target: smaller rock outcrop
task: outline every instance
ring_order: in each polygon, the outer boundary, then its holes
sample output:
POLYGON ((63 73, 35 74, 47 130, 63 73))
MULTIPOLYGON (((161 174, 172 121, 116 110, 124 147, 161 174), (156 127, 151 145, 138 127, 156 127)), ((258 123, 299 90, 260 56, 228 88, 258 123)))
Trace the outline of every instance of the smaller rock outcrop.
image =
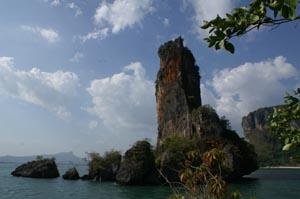
POLYGON ((151 146, 149 142, 145 141, 137 141, 133 147, 126 151, 124 158, 122 162, 119 170, 116 176, 116 180, 118 184, 125 185, 150 185, 159 184, 158 175, 156 172, 154 154, 151 146))
POLYGON ((106 152, 103 157, 99 155, 101 154, 95 153, 90 153, 90 159, 91 159, 89 163, 89 172, 85 179, 91 179, 97 181, 115 181, 117 172, 119 170, 122 157, 121 153, 118 151, 111 150, 113 151, 106 152))
POLYGON ((74 167, 72 168, 67 171, 66 172, 63 176, 63 179, 68 180, 78 180, 80 177, 76 168, 74 167))
POLYGON ((59 177, 59 172, 57 168, 57 166, 54 159, 43 159, 41 160, 37 160, 26 163, 21 165, 14 170, 11 174, 12 175, 18 177, 40 178, 54 178, 59 177))

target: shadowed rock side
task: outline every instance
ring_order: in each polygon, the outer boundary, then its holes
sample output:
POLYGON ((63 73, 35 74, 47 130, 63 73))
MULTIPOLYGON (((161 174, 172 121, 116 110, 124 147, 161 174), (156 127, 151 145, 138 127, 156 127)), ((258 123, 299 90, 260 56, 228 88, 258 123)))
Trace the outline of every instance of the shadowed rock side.
POLYGON ((126 151, 125 155, 120 167, 119 171, 117 172, 116 179, 117 183, 123 185, 152 185, 159 184, 158 175, 156 171, 155 164, 155 159, 154 155, 153 150, 149 142, 145 141, 137 141, 133 147, 126 151))
POLYGON ((80 179, 77 169, 74 167, 70 169, 63 175, 63 179, 68 180, 76 180, 80 179))
POLYGON ((164 44, 159 48, 158 52, 160 59, 160 68, 157 75, 156 86, 157 116, 158 118, 158 146, 162 140, 171 134, 176 135, 181 135, 183 134, 188 136, 192 134, 192 126, 189 119, 189 114, 195 109, 201 106, 200 87, 200 80, 199 69, 197 65, 195 65, 195 60, 190 50, 183 45, 183 39, 180 37, 173 41, 170 41, 164 44))
POLYGON ((54 159, 41 159, 43 160, 39 160, 33 161, 23 164, 15 169, 11 174, 12 175, 18 177, 40 178, 54 178, 59 177, 59 173, 54 159))

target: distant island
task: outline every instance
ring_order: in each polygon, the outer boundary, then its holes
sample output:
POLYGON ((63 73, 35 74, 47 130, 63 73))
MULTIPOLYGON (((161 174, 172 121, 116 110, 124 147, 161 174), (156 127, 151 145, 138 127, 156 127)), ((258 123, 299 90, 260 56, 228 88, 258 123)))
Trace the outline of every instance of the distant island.
POLYGON ((12 156, 8 155, 4 156, 0 156, 0 163, 22 163, 32 161, 36 159, 38 157, 36 156, 41 156, 46 159, 47 158, 55 158, 56 162, 60 164, 70 164, 68 163, 77 164, 87 164, 85 160, 84 159, 77 156, 72 152, 62 152, 53 154, 48 154, 25 156, 12 156))

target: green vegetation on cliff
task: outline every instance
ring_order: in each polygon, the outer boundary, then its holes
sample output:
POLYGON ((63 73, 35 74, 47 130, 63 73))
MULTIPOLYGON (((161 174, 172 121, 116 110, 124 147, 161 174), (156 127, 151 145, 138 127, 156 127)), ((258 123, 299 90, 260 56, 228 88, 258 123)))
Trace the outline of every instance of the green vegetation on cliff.
POLYGON ((230 125, 226 118, 219 118, 215 111, 209 106, 203 106, 193 111, 190 119, 201 129, 197 131, 202 133, 196 133, 191 137, 178 136, 178 135, 166 137, 160 146, 157 147, 156 156, 156 164, 163 175, 171 182, 178 182, 179 178, 178 174, 183 168, 190 152, 195 151, 199 154, 205 154, 206 152, 217 148, 227 154, 230 167, 227 171, 222 174, 225 179, 230 180, 237 179, 254 171, 258 168, 257 157, 255 152, 253 146, 248 143, 239 137, 234 131, 230 129, 230 125))
POLYGON ((114 181, 115 179, 116 173, 119 169, 121 161, 121 157, 122 157, 119 151, 112 150, 110 151, 105 153, 103 157, 99 155, 101 154, 95 153, 90 153, 88 154, 90 159, 89 164, 89 178, 97 180, 106 181, 114 181))

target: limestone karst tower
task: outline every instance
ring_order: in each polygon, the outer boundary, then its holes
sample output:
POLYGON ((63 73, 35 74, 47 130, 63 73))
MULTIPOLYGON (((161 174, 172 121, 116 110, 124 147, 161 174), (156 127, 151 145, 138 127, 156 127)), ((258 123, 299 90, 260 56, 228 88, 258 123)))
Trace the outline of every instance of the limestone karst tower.
POLYGON ((195 60, 193 55, 189 49, 183 45, 183 39, 180 37, 176 39, 165 43, 159 48, 158 53, 160 60, 160 68, 157 75, 156 86, 157 117, 158 119, 158 145, 166 136, 175 135, 188 136, 192 134, 193 130, 192 124, 189 118, 192 111, 200 106, 201 106, 200 83, 199 67, 195 64, 195 60))
MULTIPOLYGON (((183 46, 183 39, 180 37, 162 45, 159 49, 158 53, 160 58, 160 68, 157 75, 156 86, 157 115, 158 123, 158 134, 157 145, 161 146, 166 138, 174 135, 188 137, 192 137, 200 141, 215 141, 219 142, 228 156, 229 165, 232 165, 232 171, 227 174, 227 179, 236 179, 242 176, 250 173, 258 168, 257 159, 257 155, 251 146, 237 135, 235 131, 231 130, 218 115, 212 107, 206 105, 202 106, 200 91, 200 80, 199 69, 191 52, 188 48, 183 46)), ((161 148, 163 156, 161 164, 164 169, 165 173, 169 173, 168 168, 173 168, 168 165, 171 161, 168 154, 170 152, 161 148)))

